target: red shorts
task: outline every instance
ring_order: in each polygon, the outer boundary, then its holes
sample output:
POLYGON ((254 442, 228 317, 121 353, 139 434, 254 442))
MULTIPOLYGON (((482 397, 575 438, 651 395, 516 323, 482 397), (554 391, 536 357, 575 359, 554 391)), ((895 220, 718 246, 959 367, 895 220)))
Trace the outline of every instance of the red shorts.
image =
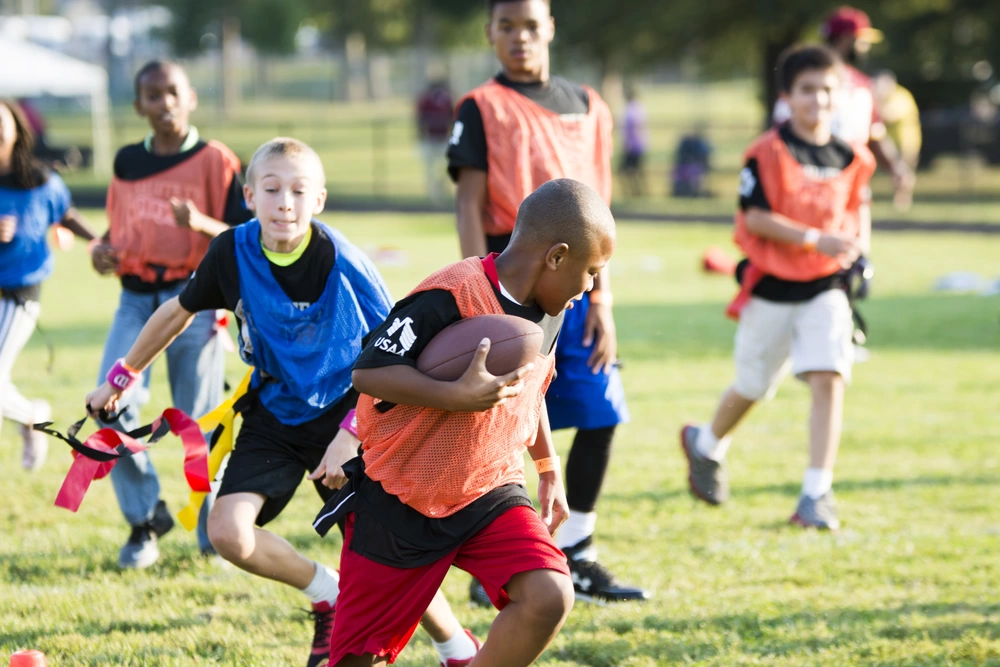
POLYGON ((477 578, 496 607, 501 610, 510 601, 504 588, 514 575, 534 570, 551 569, 569 576, 566 557, 556 546, 538 515, 531 507, 520 506, 506 511, 447 556, 420 568, 404 569, 381 565, 350 550, 355 514, 348 514, 340 567, 340 591, 337 602, 329 665, 333 666, 346 655, 373 654, 393 662, 409 640, 453 564, 477 578))

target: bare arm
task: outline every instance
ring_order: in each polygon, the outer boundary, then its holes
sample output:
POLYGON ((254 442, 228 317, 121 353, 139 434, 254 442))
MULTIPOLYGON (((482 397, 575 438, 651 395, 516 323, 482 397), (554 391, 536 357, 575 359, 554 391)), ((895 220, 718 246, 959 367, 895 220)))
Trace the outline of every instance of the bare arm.
POLYGON ((594 280, 593 291, 601 292, 607 295, 611 295, 610 274, 609 265, 606 264, 595 278, 594 280))
POLYGON ((751 233, 762 238, 801 246, 805 240, 805 235, 809 227, 793 220, 779 213, 755 207, 749 207, 744 215, 747 228, 751 233))
POLYGON ((75 207, 72 207, 67 210, 60 223, 65 228, 72 232, 76 236, 89 242, 98 237, 75 207))
POLYGON ((181 306, 178 297, 173 297, 161 305, 154 313, 143 328, 132 347, 125 357, 125 363, 136 370, 143 371, 168 347, 173 340, 189 326, 195 315, 181 306))
POLYGON ((393 403, 451 411, 455 411, 454 407, 456 399, 454 383, 437 381, 409 366, 401 364, 377 368, 355 369, 352 374, 353 386, 360 392, 393 403))
MULTIPOLYGON (((570 513, 564 487, 560 465, 556 464, 550 471, 539 473, 538 496, 541 507, 540 517, 550 533, 554 535, 560 525, 568 519, 570 513)), ((551 434, 546 405, 543 400, 539 422, 538 433, 534 444, 529 450, 533 461, 538 461, 556 456, 551 434)))
MULTIPOLYGON (((189 312, 180 305, 178 297, 173 297, 158 308, 142 329, 136 341, 124 358, 125 364, 139 372, 145 370, 169 345, 174 339, 188 327, 194 317, 194 313, 189 312)), ((101 386, 86 396, 86 403, 92 415, 102 408, 110 412, 116 412, 118 400, 123 392, 104 381, 101 386)))
POLYGON ((533 461, 536 461, 556 456, 546 405, 543 400, 536 439, 533 445, 528 451, 533 461))
POLYGON ((456 195, 456 220, 462 258, 486 256, 487 252, 486 240, 483 225, 483 214, 487 200, 487 172, 471 168, 461 168, 459 172, 456 195))
POLYGON ((915 177, 911 168, 902 158, 893 141, 888 135, 883 135, 878 139, 872 138, 869 142, 869 147, 876 158, 877 163, 889 169, 892 175, 894 187, 894 203, 897 209, 904 210, 908 209, 912 201, 912 193, 915 183, 915 177))
POLYGON ((230 226, 224 222, 215 219, 203 214, 199 213, 197 215, 198 219, 194 228, 199 232, 210 238, 214 238, 226 231, 230 229, 230 226))
POLYGON ((534 366, 529 364, 503 376, 494 376, 487 371, 485 364, 490 347, 488 339, 484 339, 480 344, 468 368, 461 378, 453 382, 447 382, 435 380, 408 365, 395 365, 378 368, 355 369, 352 374, 353 385, 360 392, 393 403, 444 410, 454 412, 476 412, 488 410, 519 394, 522 388, 521 380, 534 366))
POLYGON ((231 228, 224 222, 215 219, 203 213, 189 200, 183 200, 172 198, 171 203, 175 220, 180 227, 185 227, 205 235, 210 238, 214 238, 231 228))
POLYGON ((610 270, 606 264, 594 281, 594 286, 590 297, 591 305, 586 317, 583 342, 584 346, 595 345, 587 362, 594 374, 601 372, 609 373, 617 359, 617 342, 616 329, 612 309, 612 297, 610 287, 610 270))
MULTIPOLYGON (((755 207, 751 207, 746 210, 745 219, 748 230, 752 233, 763 238, 800 246, 805 243, 807 230, 813 229, 781 214, 755 207)), ((836 233, 823 232, 819 236, 815 249, 819 252, 828 256, 840 259, 849 266, 856 258, 860 251, 859 238, 852 238, 836 233)))

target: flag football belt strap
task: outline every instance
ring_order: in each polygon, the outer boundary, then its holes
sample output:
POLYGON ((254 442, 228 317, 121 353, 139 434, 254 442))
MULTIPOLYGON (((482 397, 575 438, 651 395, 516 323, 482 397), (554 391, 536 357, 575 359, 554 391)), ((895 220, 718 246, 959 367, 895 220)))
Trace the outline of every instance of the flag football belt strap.
MULTIPOLYGON (((72 447, 74 460, 56 498, 55 505, 76 512, 92 482, 107 476, 119 459, 145 451, 170 432, 180 437, 184 448, 184 469, 190 492, 190 503, 178 513, 178 518, 188 531, 195 529, 202 502, 211 490, 210 482, 215 479, 225 457, 232 451, 234 416, 248 405, 256 392, 248 391, 253 368, 249 370, 233 395, 199 420, 195 420, 177 408, 169 408, 151 423, 125 433, 106 427, 100 429, 81 442, 77 436, 88 417, 76 422, 63 434, 51 428, 52 422, 36 423, 33 428, 65 442, 72 447), (212 430, 211 445, 206 443, 203 432, 212 430), (137 440, 148 436, 148 440, 143 444, 137 440)), ((100 416, 103 421, 114 422, 121 415, 109 415, 102 410, 100 416)))

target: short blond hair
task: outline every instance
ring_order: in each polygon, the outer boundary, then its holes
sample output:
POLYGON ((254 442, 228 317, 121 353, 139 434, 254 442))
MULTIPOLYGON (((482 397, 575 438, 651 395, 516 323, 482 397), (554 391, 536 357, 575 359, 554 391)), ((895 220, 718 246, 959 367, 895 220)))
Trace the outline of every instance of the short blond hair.
POLYGON ((297 139, 288 137, 277 137, 261 145, 254 153, 247 168, 247 183, 252 186, 254 182, 254 172, 261 162, 272 157, 282 157, 291 159, 302 158, 313 161, 319 172, 321 185, 325 184, 326 178, 325 171, 318 155, 309 145, 297 139))

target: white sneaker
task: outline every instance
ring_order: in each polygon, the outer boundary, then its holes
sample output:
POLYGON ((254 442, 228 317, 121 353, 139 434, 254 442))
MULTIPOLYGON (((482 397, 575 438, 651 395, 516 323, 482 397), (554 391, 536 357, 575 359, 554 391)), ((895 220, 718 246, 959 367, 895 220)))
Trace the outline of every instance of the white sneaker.
MULTIPOLYGON (((45 462, 48 451, 48 442, 47 435, 33 429, 31 425, 21 425, 21 431, 23 446, 22 466, 27 470, 32 471, 38 470, 45 462)), ((33 400, 34 412, 34 423, 41 423, 51 420, 51 406, 45 400, 33 400)))

